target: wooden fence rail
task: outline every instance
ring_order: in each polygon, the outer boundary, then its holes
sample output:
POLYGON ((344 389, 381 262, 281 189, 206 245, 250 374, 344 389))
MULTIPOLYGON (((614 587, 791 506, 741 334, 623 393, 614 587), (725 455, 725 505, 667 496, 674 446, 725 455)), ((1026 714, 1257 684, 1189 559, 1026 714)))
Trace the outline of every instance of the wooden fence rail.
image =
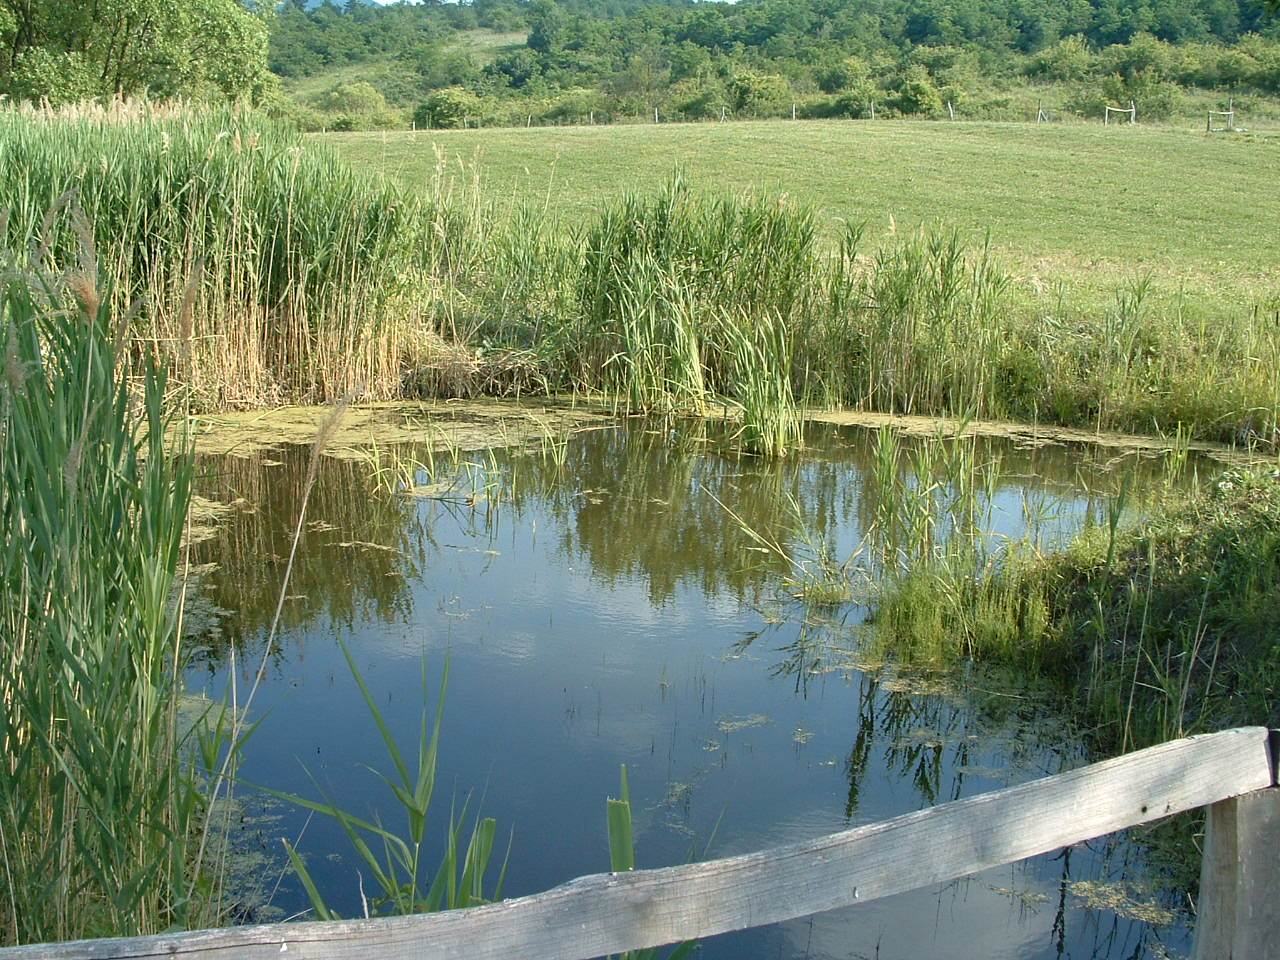
POLYGON ((99 940, 0 949, 0 960, 141 960, 145 958, 280 960, 581 960, 780 922, 948 881, 1187 810, 1209 806, 1196 960, 1273 960, 1280 957, 1280 789, 1276 788, 1275 738, 1257 726, 1182 739, 1053 776, 810 840, 740 856, 668 868, 584 877, 539 894, 472 909, 400 918, 261 925, 123 939, 99 940))

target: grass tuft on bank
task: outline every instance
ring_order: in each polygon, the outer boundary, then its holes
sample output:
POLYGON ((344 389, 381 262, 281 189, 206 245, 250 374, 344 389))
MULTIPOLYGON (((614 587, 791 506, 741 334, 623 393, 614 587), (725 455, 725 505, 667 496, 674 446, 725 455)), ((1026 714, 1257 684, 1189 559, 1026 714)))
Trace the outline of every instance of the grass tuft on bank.
POLYGON ((943 664, 967 658, 1041 671, 1083 702, 1099 726, 1099 738, 1120 750, 1235 724, 1280 724, 1280 489, 1280 470, 1229 470, 1194 495, 1165 503, 1130 527, 1107 522, 1090 527, 1060 552, 1015 552, 1000 567, 981 576, 957 576, 934 563, 910 571, 884 592, 870 627, 872 642, 880 650, 916 663, 943 664))

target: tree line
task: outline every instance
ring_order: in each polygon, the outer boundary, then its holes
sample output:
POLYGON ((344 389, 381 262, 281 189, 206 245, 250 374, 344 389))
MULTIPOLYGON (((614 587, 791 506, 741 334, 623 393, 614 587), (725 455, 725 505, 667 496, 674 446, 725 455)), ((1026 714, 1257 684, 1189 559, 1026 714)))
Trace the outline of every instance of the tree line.
POLYGON ((0 91, 14 98, 66 102, 85 98, 138 95, 250 100, 309 127, 451 126, 467 122, 569 122, 653 114, 675 119, 782 115, 859 117, 875 109, 886 114, 934 116, 959 108, 976 117, 1026 113, 1033 88, 1053 86, 1055 107, 1089 116, 1111 102, 1136 101, 1145 117, 1169 116, 1189 89, 1270 96, 1280 94, 1280 21, 1258 0, 695 0, 480 0, 377 5, 359 0, 284 0, 0 0, 0 91))

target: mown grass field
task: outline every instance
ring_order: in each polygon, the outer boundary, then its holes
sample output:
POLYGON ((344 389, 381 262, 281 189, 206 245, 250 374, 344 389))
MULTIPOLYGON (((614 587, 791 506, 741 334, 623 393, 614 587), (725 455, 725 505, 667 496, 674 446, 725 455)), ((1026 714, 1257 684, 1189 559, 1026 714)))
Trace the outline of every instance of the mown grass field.
POLYGON ((1280 212, 1280 137, 1263 132, 1211 137, 1190 128, 923 122, 763 122, 473 130, 328 135, 325 139, 361 169, 383 171, 406 185, 425 188, 437 171, 439 151, 453 174, 478 175, 483 194, 490 199, 544 203, 573 223, 626 192, 654 190, 679 166, 698 190, 775 192, 815 206, 827 218, 866 223, 869 242, 922 224, 945 223, 978 238, 985 234, 1030 291, 1053 296, 1055 281, 1069 282, 1084 301, 1097 300, 1127 280, 1151 275, 1159 303, 1174 304, 1185 290, 1180 307, 1212 314, 1274 299, 1280 289, 1280 245, 1275 241, 1280 212))

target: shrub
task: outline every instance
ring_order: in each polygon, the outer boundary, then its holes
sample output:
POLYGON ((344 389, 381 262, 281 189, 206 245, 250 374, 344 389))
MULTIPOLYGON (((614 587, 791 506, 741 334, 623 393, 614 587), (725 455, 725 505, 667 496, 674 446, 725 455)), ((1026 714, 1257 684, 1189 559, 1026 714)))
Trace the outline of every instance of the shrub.
POLYGON ((1133 101, 1140 119, 1167 119, 1178 110, 1184 99, 1181 89, 1175 84, 1160 79, 1154 71, 1149 70, 1138 73, 1127 79, 1115 74, 1104 79, 1101 88, 1103 97, 1112 104, 1123 106, 1133 101))
POLYGON ((1083 37, 1073 34, 1036 53, 1029 61, 1026 71, 1028 75, 1048 80, 1061 81, 1078 81, 1090 74, 1095 67, 1095 59, 1083 37))
POLYGON ((468 118, 476 115, 480 110, 480 100, 471 92, 459 87, 452 87, 436 91, 414 112, 414 121, 416 126, 424 128, 460 128, 468 118))
POLYGON ((926 68, 916 63, 904 72, 901 85, 893 103, 900 112, 910 115, 939 116, 943 109, 942 99, 926 68))
POLYGON ((337 117, 331 125, 334 130, 352 130, 386 128, 397 125, 396 117, 382 93, 366 80, 336 85, 318 98, 317 105, 321 110, 337 117))
POLYGON ((734 75, 730 83, 730 90, 736 111, 747 116, 762 116, 777 115, 788 109, 792 101, 792 94, 790 85, 786 78, 775 74, 760 74, 752 72, 742 72, 734 75))

